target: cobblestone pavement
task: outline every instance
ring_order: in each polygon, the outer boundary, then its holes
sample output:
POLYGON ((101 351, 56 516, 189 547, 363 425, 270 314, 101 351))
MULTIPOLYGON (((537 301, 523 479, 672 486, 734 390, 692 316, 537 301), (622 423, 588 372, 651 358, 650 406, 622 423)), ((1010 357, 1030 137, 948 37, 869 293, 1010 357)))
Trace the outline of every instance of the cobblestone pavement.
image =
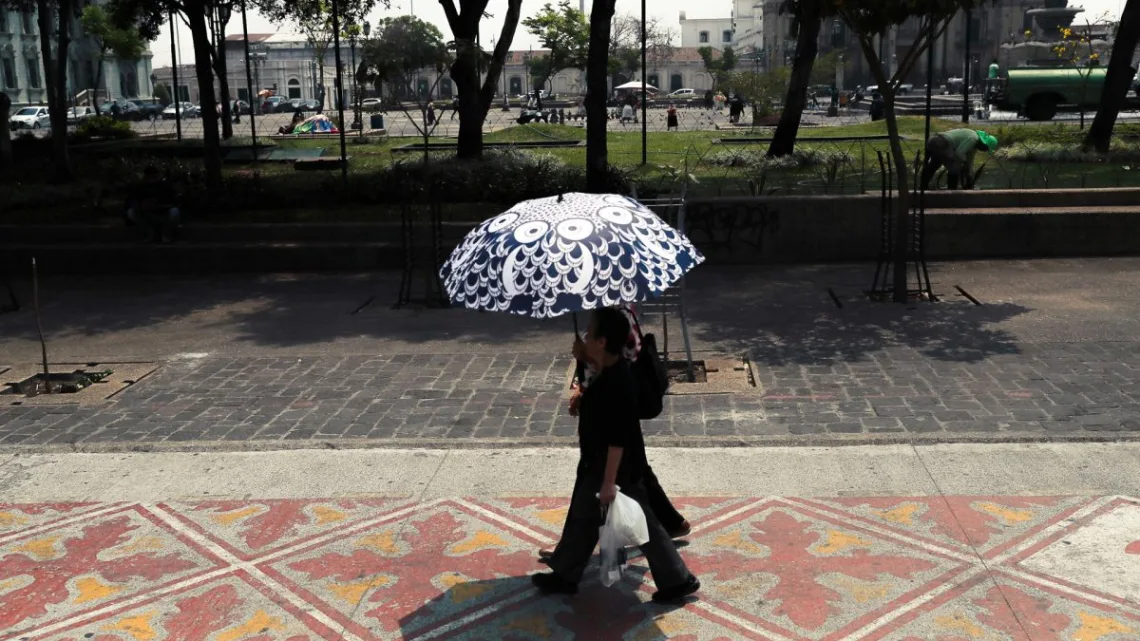
MULTIPOLYGON (((345 442, 368 438, 378 444, 470 444, 474 441, 572 442, 577 423, 563 411, 569 361, 540 353, 507 353, 496 355, 400 355, 317 357, 221 357, 189 358, 167 362, 155 373, 100 405, 15 405, 8 395, 0 406, 0 443, 6 445, 115 444, 126 447, 155 443, 222 442, 245 446, 300 441, 345 442)), ((670 396, 662 418, 644 423, 645 435, 660 444, 708 444, 773 440, 823 443, 839 439, 924 440, 1080 438, 1116 438, 1140 435, 1140 342, 1028 344, 1015 354, 994 354, 968 362, 938 361, 910 347, 890 347, 856 356, 801 354, 797 362, 777 365, 752 364, 757 386, 745 392, 670 396)))

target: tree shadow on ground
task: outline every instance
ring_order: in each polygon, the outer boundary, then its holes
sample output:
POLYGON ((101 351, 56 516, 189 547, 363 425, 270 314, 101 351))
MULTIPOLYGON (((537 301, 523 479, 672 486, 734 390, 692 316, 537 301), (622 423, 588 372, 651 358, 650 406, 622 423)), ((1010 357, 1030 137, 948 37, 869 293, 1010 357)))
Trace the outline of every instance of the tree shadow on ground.
POLYGON ((618 641, 629 638, 651 641, 672 638, 659 624, 659 617, 679 609, 675 606, 663 606, 644 600, 649 595, 638 588, 647 570, 640 566, 630 566, 623 581, 611 588, 603 587, 594 577, 597 568, 592 564, 577 596, 541 596, 533 586, 529 576, 465 582, 455 585, 399 621, 403 639, 416 638, 441 624, 446 627, 445 637, 476 641, 531 641, 537 639, 566 639, 600 641, 618 641), (492 604, 482 601, 475 608, 461 608, 474 595, 494 595, 492 604))
MULTIPOLYGON (((50 277, 41 280, 42 321, 49 340, 67 344, 71 351, 110 353, 116 346, 150 343, 195 351, 214 351, 226 347, 304 352, 340 344, 366 351, 418 350, 430 345, 433 351, 568 351, 572 319, 539 320, 459 309, 393 309, 399 286, 399 271, 370 274, 326 274, 206 277, 202 278, 50 277)), ((695 350, 749 355, 755 361, 772 365, 858 359, 873 352, 902 347, 939 360, 973 362, 995 354, 1018 354, 1017 338, 1000 323, 1031 310, 1007 302, 975 306, 959 295, 950 282, 936 283, 935 292, 948 296, 948 302, 905 305, 870 302, 860 295, 871 279, 872 265, 827 266, 703 266, 690 276, 684 297, 695 350), (844 307, 838 308, 827 293, 832 287, 844 307)), ((0 314, 0 339, 29 346, 36 338, 35 319, 30 306, 29 282, 13 282, 25 308, 16 313, 0 314)), ((675 316, 669 326, 670 349, 677 350, 681 343, 675 316)), ((649 315, 647 325, 660 332, 660 319, 649 315)))
MULTIPOLYGON (((955 290, 953 282, 939 281, 937 271, 932 269, 933 290, 943 301, 902 304, 870 301, 863 291, 869 287, 872 274, 867 265, 833 265, 825 266, 757 267, 727 275, 724 269, 698 271, 686 283, 686 310, 694 340, 712 345, 719 351, 747 354, 753 360, 767 365, 808 364, 834 360, 855 361, 870 353, 905 348, 932 359, 960 362, 977 362, 993 355, 1020 353, 1017 336, 999 326, 1002 322, 1031 311, 1028 307, 1009 303, 974 304, 955 290)), ((671 342, 679 341, 680 333, 670 329, 671 342)))

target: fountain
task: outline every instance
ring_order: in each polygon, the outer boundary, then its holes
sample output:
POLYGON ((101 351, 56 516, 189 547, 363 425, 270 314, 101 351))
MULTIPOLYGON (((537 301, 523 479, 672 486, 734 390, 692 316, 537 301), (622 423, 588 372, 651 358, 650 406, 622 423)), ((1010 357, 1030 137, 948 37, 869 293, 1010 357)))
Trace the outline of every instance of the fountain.
POLYGON ((1085 9, 1077 7, 1068 7, 1068 0, 1045 0, 1045 7, 1027 10, 1026 15, 1032 16, 1038 27, 1043 33, 1045 40, 1060 40, 1060 30, 1071 26, 1077 14, 1082 13, 1085 9))

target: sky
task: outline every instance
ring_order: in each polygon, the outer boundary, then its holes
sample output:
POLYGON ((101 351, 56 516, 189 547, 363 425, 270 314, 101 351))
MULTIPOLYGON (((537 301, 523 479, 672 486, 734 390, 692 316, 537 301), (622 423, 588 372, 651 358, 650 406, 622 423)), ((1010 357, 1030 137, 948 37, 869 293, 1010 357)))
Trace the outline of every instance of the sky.
MULTIPOLYGON (((687 0, 654 0, 648 3, 647 13, 671 26, 679 33, 679 12, 685 10, 688 18, 710 18, 727 17, 732 7, 732 0, 716 0, 712 2, 694 3, 687 0)), ((444 35, 445 41, 451 37, 441 5, 438 0, 392 0, 391 9, 375 9, 368 17, 375 24, 379 19, 412 13, 421 19, 435 24, 444 35)), ((1070 0, 1070 6, 1085 8, 1087 17, 1093 19, 1106 14, 1112 19, 1118 18, 1126 0, 1070 0)), ((482 20, 481 39, 487 49, 500 32, 502 16, 506 13, 507 0, 489 0, 488 11, 494 17, 482 20)), ((171 59, 171 32, 168 24, 162 34, 151 46, 154 68, 169 66, 171 59)), ((251 11, 248 15, 248 33, 296 33, 289 25, 275 25, 251 11)), ((193 55, 189 29, 178 20, 177 35, 179 60, 189 61, 193 55)), ((519 50, 540 47, 539 43, 520 23, 512 43, 512 49, 519 50)), ((640 14, 640 2, 636 0, 617 0, 617 14, 640 14)), ((525 0, 522 9, 522 17, 526 18, 540 11, 546 0, 525 0)), ((239 14, 231 18, 226 30, 227 35, 243 33, 239 14)), ((586 0, 586 9, 591 2, 586 0)))

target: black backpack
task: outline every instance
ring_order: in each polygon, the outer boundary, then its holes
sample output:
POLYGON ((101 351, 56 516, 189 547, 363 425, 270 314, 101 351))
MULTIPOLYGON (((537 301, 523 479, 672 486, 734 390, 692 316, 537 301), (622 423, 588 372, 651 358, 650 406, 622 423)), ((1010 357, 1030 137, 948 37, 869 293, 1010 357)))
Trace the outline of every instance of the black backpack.
POLYGON ((640 419, 645 420, 657 418, 663 412, 664 398, 669 386, 669 378, 667 368, 658 351, 654 334, 642 334, 639 320, 635 320, 634 326, 640 340, 641 348, 632 368, 638 387, 638 410, 640 419))

